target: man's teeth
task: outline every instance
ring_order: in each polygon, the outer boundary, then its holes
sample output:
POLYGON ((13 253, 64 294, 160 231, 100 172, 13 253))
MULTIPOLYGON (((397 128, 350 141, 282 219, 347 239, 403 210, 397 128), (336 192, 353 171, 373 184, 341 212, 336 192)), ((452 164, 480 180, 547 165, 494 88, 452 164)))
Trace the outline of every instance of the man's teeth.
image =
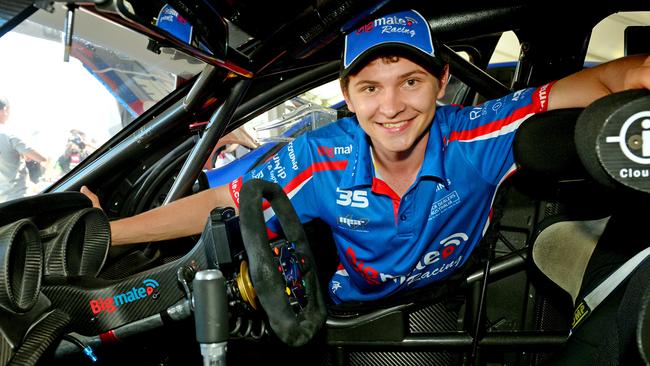
POLYGON ((405 122, 407 121, 400 121, 402 122, 388 123, 383 123, 383 126, 386 128, 396 128, 401 126, 407 123, 405 122))

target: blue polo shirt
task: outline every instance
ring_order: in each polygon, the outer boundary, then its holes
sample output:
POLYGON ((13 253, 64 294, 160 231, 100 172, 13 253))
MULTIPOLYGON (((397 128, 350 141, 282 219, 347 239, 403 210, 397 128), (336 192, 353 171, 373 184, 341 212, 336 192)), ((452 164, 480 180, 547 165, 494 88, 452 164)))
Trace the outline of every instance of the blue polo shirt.
MULTIPOLYGON (((490 221, 492 203, 497 189, 503 180, 516 170, 511 147, 515 131, 522 122, 532 115, 546 110, 550 84, 536 89, 525 89, 475 107, 444 106, 437 109, 429 134, 423 165, 414 183, 401 198, 375 174, 368 138, 354 117, 346 118, 301 136, 288 144, 269 160, 230 184, 232 197, 238 205, 239 190, 243 182, 255 178, 276 182, 284 188, 303 223, 318 217, 331 226, 341 264, 329 283, 329 292, 334 302, 371 301, 405 290, 424 286, 443 279, 463 265, 485 233, 490 221)), ((279 225, 271 208, 266 205, 264 213, 270 230, 278 232, 279 225)))

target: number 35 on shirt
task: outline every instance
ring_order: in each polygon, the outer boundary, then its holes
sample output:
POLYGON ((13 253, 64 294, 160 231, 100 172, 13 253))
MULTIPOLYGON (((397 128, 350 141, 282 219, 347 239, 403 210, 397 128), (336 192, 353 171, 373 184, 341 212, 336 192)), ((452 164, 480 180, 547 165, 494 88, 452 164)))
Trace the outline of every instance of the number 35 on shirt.
POLYGON ((356 190, 352 191, 348 190, 344 190, 337 188, 338 198, 336 202, 338 205, 345 206, 349 206, 359 208, 364 208, 368 207, 367 191, 356 190))

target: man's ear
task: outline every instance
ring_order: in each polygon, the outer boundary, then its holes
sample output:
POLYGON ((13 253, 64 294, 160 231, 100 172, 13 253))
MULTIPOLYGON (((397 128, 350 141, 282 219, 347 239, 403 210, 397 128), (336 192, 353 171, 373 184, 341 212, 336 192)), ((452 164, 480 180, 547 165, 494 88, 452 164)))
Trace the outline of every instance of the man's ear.
POLYGON ((353 113, 357 113, 355 111, 348 92, 347 88, 342 88, 342 93, 346 104, 349 111, 353 113))
POLYGON ((449 64, 446 64, 443 69, 442 76, 439 78, 440 88, 438 92, 437 99, 440 99, 444 97, 449 80, 450 75, 449 70, 449 64))

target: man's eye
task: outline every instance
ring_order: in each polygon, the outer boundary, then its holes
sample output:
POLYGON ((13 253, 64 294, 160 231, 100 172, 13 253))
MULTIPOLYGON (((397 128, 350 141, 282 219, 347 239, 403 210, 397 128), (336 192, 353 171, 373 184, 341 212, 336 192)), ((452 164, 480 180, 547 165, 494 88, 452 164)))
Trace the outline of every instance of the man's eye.
POLYGON ((417 80, 415 79, 407 79, 405 83, 406 83, 407 86, 415 86, 417 84, 417 80))
POLYGON ((366 92, 372 93, 376 91, 376 87, 374 86, 367 86, 365 89, 366 92))

